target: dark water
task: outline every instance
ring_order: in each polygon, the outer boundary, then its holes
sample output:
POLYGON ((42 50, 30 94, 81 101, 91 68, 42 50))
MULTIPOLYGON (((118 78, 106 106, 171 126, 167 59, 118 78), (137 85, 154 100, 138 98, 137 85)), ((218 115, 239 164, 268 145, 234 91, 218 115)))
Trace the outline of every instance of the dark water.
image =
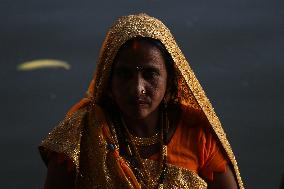
POLYGON ((1 124, 0 143, 2 151, 0 158, 2 164, 0 173, 1 179, 1 188, 42 188, 44 180, 46 169, 38 154, 37 147, 41 140, 64 115, 68 108, 82 97, 92 76, 99 50, 107 29, 118 16, 141 12, 145 12, 162 20, 170 28, 182 50, 189 60, 199 80, 204 88, 223 124, 237 158, 243 179, 247 188, 279 188, 284 174, 284 133, 283 120, 284 52, 284 2, 275 0, 203 1, 180 1, 176 3, 172 1, 153 0, 135 1, 103 1, 97 2, 89 0, 83 2, 62 0, 38 1, 40 0, 16 1, 0 0, 0 63, 2 67, 0 71, 1 100, 1 124), (53 58, 67 61, 73 68, 68 71, 61 69, 49 69, 26 72, 19 72, 16 68, 21 62, 41 58, 53 58))

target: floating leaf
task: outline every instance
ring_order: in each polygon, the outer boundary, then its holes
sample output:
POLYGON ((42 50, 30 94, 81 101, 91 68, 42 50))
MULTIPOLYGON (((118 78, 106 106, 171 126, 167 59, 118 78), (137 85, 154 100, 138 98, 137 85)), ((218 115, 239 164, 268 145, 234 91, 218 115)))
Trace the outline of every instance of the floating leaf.
POLYGON ((67 63, 67 62, 59 60, 51 59, 40 59, 38 60, 34 60, 26 62, 23 63, 17 66, 17 69, 20 71, 29 71, 38 69, 53 68, 62 68, 68 70, 72 67, 67 63))

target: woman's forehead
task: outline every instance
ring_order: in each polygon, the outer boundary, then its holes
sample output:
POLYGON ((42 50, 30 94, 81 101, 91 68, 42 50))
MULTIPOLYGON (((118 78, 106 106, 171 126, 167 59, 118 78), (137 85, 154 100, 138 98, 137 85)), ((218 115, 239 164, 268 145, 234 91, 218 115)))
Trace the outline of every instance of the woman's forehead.
POLYGON ((165 61, 161 51, 156 47, 150 44, 139 43, 135 42, 126 48, 122 48, 119 52, 116 59, 115 60, 115 67, 134 67, 138 66, 153 67, 164 67, 165 61))

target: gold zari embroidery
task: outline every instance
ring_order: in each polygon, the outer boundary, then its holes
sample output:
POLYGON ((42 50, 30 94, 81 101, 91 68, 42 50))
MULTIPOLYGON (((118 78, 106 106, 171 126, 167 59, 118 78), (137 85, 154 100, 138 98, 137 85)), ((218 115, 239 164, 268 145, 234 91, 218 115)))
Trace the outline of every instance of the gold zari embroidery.
MULTIPOLYGON (((120 180, 113 167, 115 166, 113 160, 108 154, 106 143, 103 138, 101 132, 101 125, 96 122, 95 116, 92 112, 96 105, 103 101, 107 93, 107 86, 109 78, 111 66, 115 56, 121 45, 130 39, 139 36, 144 37, 148 37, 160 40, 165 46, 174 61, 178 87, 178 93, 176 101, 182 104, 202 111, 210 124, 215 134, 216 134, 233 166, 235 175, 240 189, 244 188, 236 160, 230 145, 223 130, 220 122, 213 108, 183 54, 176 43, 168 28, 160 21, 145 14, 122 17, 112 26, 108 32, 100 53, 95 74, 92 83, 94 84, 93 93, 89 90, 86 97, 93 101, 91 105, 79 110, 69 117, 66 117, 48 136, 42 143, 40 149, 44 160, 48 162, 48 153, 52 151, 63 153, 73 161, 76 166, 77 174, 77 188, 131 188, 127 180, 120 180), (86 117, 90 122, 85 121, 86 117)), ((187 170, 174 167, 169 165, 169 172, 163 184, 163 188, 206 188, 206 183, 195 174, 187 170)), ((151 162, 147 162, 149 167, 154 167, 151 162)))

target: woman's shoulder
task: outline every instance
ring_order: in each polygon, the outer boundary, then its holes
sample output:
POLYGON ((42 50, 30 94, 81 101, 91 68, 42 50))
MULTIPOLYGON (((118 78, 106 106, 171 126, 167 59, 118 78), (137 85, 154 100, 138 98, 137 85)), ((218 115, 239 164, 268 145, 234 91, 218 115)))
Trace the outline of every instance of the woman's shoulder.
POLYGON ((208 128, 209 124, 208 120, 207 120, 205 115, 204 115, 203 111, 190 107, 182 105, 180 107, 181 111, 180 122, 187 128, 201 128, 205 129, 208 128))
POLYGON ((85 120, 87 112, 88 111, 84 108, 75 112, 71 115, 66 116, 59 124, 54 127, 50 133, 44 138, 39 146, 39 150, 42 158, 47 165, 50 158, 50 154, 54 154, 55 153, 60 154, 64 154, 67 156, 76 158, 79 154, 73 154, 73 152, 77 152, 82 132, 83 125, 85 124, 85 120))
POLYGON ((72 114, 70 115, 66 115, 52 130, 48 135, 48 136, 45 138, 50 140, 52 139, 61 141, 65 136, 68 137, 74 136, 75 133, 80 132, 81 132, 82 126, 85 123, 86 119, 87 112, 86 108, 84 108, 78 110, 72 114))
POLYGON ((176 132, 175 134, 179 135, 186 140, 194 140, 195 142, 204 143, 208 142, 211 140, 218 140, 215 136, 214 131, 211 127, 209 122, 203 112, 200 110, 185 106, 181 106, 181 113, 180 120, 177 126, 176 132))

